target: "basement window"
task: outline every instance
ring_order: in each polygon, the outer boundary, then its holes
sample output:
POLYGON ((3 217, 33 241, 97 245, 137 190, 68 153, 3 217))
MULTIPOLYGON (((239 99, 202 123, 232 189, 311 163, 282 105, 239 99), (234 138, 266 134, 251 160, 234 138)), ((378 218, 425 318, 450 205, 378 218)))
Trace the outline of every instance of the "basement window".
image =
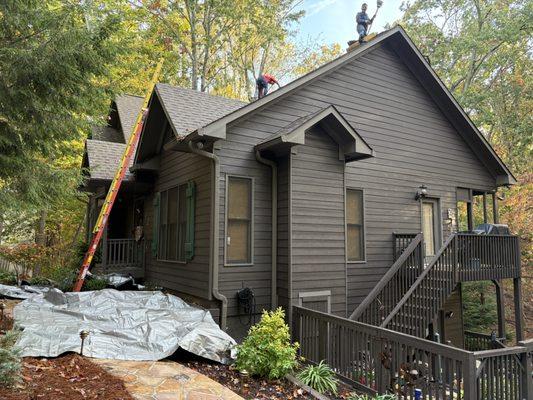
POLYGON ((252 265, 253 253, 252 247, 253 239, 253 178, 243 177, 227 176, 226 201, 226 217, 225 260, 225 265, 252 265))
POLYGON ((364 225, 364 208, 363 191, 355 189, 346 189, 346 214, 347 260, 355 262, 365 260, 365 248, 364 225))

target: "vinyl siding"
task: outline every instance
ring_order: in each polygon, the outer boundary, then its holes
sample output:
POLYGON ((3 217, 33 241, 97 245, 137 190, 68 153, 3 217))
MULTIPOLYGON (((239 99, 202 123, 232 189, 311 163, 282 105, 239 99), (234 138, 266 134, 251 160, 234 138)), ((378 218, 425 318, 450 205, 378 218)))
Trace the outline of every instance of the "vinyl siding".
POLYGON ((300 293, 322 290, 331 290, 331 309, 332 313, 344 316, 346 312, 346 279, 344 217, 344 161, 338 160, 338 146, 322 129, 316 128, 310 130, 306 135, 306 144, 299 147, 296 154, 291 154, 292 242, 292 291, 293 299, 298 299, 300 293))
MULTIPOLYGON (((317 229, 307 233, 301 232, 293 237, 292 257, 306 256, 306 249, 322 242, 324 237, 338 238, 312 253, 316 264, 307 263, 317 278, 324 267, 330 268, 335 284, 333 306, 336 312, 342 313, 342 269, 347 268, 347 315, 352 312, 392 264, 392 232, 417 232, 421 231, 420 204, 413 199, 418 186, 425 183, 431 196, 439 198, 443 224, 443 239, 450 233, 450 227, 444 223, 449 208, 455 209, 456 187, 463 187, 489 190, 495 188, 495 180, 442 113, 424 88, 391 48, 379 45, 367 54, 336 70, 332 71, 281 99, 273 102, 229 126, 226 138, 217 154, 221 157, 222 174, 228 173, 255 177, 256 200, 255 207, 255 261, 252 267, 221 268, 220 277, 223 291, 229 299, 230 313, 235 312, 234 291, 244 285, 252 285, 258 296, 258 307, 267 306, 270 281, 270 244, 269 197, 270 179, 268 167, 255 162, 253 146, 295 120, 333 104, 375 151, 375 157, 346 164, 346 186, 365 189, 366 262, 343 266, 341 259, 344 248, 340 240, 344 232, 344 221, 337 216, 339 201, 330 199, 343 193, 343 186, 324 188, 323 182, 338 175, 321 166, 335 167, 337 159, 326 151, 303 157, 305 145, 297 148, 302 156, 298 161, 299 186, 307 191, 296 200, 303 208, 293 208, 291 218, 297 220, 305 206, 311 206, 308 217, 315 221, 317 229), (335 207, 326 206, 330 200, 335 207)), ((332 282, 294 276, 294 283, 300 289, 326 289, 332 282)), ((221 260, 223 260, 224 220, 224 181, 221 179, 221 260)), ((280 280, 284 272, 284 249, 280 247, 278 290, 281 298, 284 287, 280 280)), ((280 230, 284 218, 280 214, 280 230)), ((286 208, 281 199, 279 207, 286 208)))
POLYGON ((196 184, 195 231, 195 254, 192 261, 185 263, 159 261, 152 256, 150 243, 152 239, 154 215, 153 202, 153 195, 148 197, 145 202, 145 235, 147 242, 146 279, 169 289, 206 299, 209 299, 209 250, 211 167, 209 160, 193 154, 169 151, 161 155, 161 165, 158 178, 155 183, 154 192, 162 191, 187 182, 192 179, 196 184))

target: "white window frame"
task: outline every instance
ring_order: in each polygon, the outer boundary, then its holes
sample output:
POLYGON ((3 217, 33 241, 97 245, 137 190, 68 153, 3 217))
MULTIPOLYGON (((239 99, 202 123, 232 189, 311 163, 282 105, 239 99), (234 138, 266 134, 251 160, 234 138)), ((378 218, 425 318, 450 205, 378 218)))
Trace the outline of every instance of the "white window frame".
POLYGON ((255 178, 250 176, 230 174, 226 174, 225 185, 225 192, 224 217, 225 221, 224 226, 224 267, 231 267, 254 266, 254 238, 255 196, 255 178), (229 206, 228 208, 229 192, 229 182, 231 178, 247 179, 250 180, 251 185, 250 206, 251 210, 250 221, 250 234, 249 238, 250 252, 250 262, 240 263, 235 263, 229 262, 227 257, 228 253, 228 214, 229 206))

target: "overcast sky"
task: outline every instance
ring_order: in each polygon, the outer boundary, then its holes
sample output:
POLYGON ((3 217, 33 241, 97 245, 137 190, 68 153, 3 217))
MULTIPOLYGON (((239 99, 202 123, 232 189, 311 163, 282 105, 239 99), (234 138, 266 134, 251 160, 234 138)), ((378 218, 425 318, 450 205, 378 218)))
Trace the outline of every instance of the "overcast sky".
MULTIPOLYGON (((301 21, 298 28, 298 39, 304 41, 308 38, 319 38, 320 43, 329 44, 337 42, 344 47, 347 41, 359 37, 356 33, 355 17, 356 13, 360 10, 363 0, 303 0, 302 4, 299 8, 306 10, 306 15, 301 21)), ((379 11, 372 27, 372 32, 376 32, 382 31, 387 23, 391 23, 400 18, 401 14, 399 8, 403 0, 384 0, 383 4, 379 11)), ((367 0, 368 8, 367 12, 371 18, 376 10, 376 0, 367 0)))

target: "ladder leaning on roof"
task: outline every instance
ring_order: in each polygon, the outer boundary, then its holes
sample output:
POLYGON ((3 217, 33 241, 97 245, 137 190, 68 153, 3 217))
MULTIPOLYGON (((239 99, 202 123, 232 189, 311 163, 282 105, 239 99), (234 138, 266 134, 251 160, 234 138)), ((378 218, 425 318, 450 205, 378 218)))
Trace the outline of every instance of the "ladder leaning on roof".
POLYGON ((145 120, 147 107, 151 94, 158 79, 162 68, 163 59, 160 59, 158 63, 151 81, 140 112, 139 112, 132 134, 131 134, 114 177, 107 194, 103 205, 100 211, 89 247, 86 253, 73 289, 74 292, 79 292, 81 289, 95 253, 107 224, 110 213, 134 152, 140 136, 145 120))

